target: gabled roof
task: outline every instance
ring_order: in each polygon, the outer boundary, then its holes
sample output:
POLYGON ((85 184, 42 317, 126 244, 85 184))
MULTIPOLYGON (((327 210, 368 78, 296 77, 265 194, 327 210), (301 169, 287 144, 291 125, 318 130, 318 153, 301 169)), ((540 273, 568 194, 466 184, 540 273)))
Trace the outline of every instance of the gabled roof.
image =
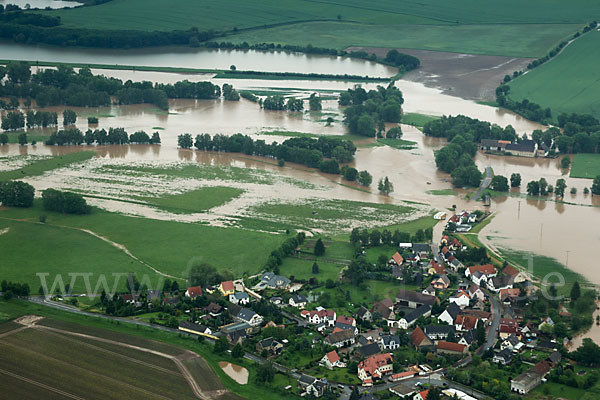
POLYGON ((451 283, 451 282, 447 275, 444 274, 442 275, 433 281, 434 282, 442 281, 445 285, 450 285, 451 283))
POLYGON ((421 346, 423 342, 427 340, 428 341, 430 342, 429 338, 428 338, 420 327, 416 327, 413 331, 410 336, 411 342, 415 347, 417 347, 421 346))
POLYGON ((532 152, 536 151, 535 150, 535 141, 531 140, 524 140, 519 143, 515 143, 507 144, 506 147, 506 151, 532 152))
POLYGON ((512 353, 509 349, 505 349, 495 354, 495 357, 501 358, 505 360, 505 362, 510 362, 508 361, 512 360, 512 353))
POLYGON ((395 263, 399 265, 403 263, 404 259, 400 253, 398 252, 396 252, 392 257, 392 261, 393 259, 395 263))
POLYGON ((423 243, 413 243, 412 247, 415 252, 430 252, 431 250, 431 248, 429 244, 423 243))
POLYGON ((300 303, 307 302, 307 298, 304 296, 300 294, 293 294, 291 298, 296 304, 300 303))
POLYGON ((233 281, 229 280, 231 281, 225 281, 221 282, 221 286, 222 290, 226 292, 230 291, 234 291, 235 289, 233 281))
POLYGON ((334 350, 335 351, 330 351, 330 352, 326 354, 327 358, 331 364, 333 364, 340 361, 340 358, 336 351, 334 350))
POLYGON ((357 312, 357 316, 360 318, 363 318, 365 315, 366 314, 370 312, 368 309, 362 306, 361 306, 357 312))
POLYGON ((430 306, 426 304, 419 306, 419 307, 408 314, 405 315, 404 319, 409 323, 416 320, 421 317, 427 313, 431 311, 431 306, 430 306))
POLYGON ((497 276, 492 278, 492 283, 495 288, 503 288, 511 285, 513 281, 513 277, 505 275, 501 275, 503 276, 497 276))
POLYGON ((481 272, 482 274, 491 275, 496 273, 496 271, 493 265, 491 264, 486 264, 482 265, 478 265, 474 266, 468 268, 470 274, 474 274, 477 271, 481 272))
POLYGON ((507 265, 502 271, 503 274, 511 277, 515 276, 519 274, 519 271, 513 267, 509 265, 507 265))
POLYGON ((383 354, 379 354, 373 355, 364 360, 359 363, 358 368, 363 370, 369 375, 377 375, 377 369, 382 366, 387 365, 392 363, 393 359, 391 353, 385 353, 383 354))
POLYGON ((343 315, 339 315, 341 316, 338 316, 335 322, 341 324, 348 325, 352 326, 355 322, 354 318, 350 317, 347 317, 343 315))
POLYGON ((234 298, 239 299, 237 300, 248 299, 249 297, 248 293, 244 292, 238 292, 233 294, 234 298))
POLYGON ((258 315, 253 310, 246 308, 242 308, 237 315, 238 318, 243 320, 245 321, 249 321, 256 315, 258 315))
POLYGON ((461 311, 457 304, 455 303, 450 303, 446 309, 445 311, 447 312, 454 321, 456 320, 461 311))
POLYGON ((188 287, 186 291, 186 292, 190 298, 194 298, 198 296, 201 296, 203 292, 201 286, 195 286, 191 287, 188 287))
POLYGON ((427 295, 420 292, 411 291, 403 289, 401 289, 396 293, 396 298, 400 300, 410 301, 412 302, 432 305, 436 302, 437 298, 434 296, 427 295))
POLYGON ((456 325, 461 325, 463 329, 464 330, 468 330, 473 329, 477 326, 478 318, 470 315, 458 315, 455 322, 456 325))
POLYGON ((385 335, 381 337, 384 346, 388 346, 389 344, 393 342, 397 344, 400 344, 400 340, 398 336, 396 335, 385 335))
POLYGON ((450 351, 455 352, 459 352, 461 353, 465 351, 466 347, 467 346, 457 343, 449 342, 441 340, 437 342, 437 349, 440 350, 450 351))
POLYGON ((420 392, 419 393, 420 397, 424 400, 426 400, 429 392, 429 390, 425 390, 420 392))
POLYGON ((346 330, 342 330, 338 332, 333 333, 326 337, 325 340, 327 343, 332 344, 343 342, 350 339, 354 338, 354 334, 353 330, 347 329, 346 330))
POLYGON ((372 355, 380 353, 380 349, 377 343, 372 343, 360 347, 359 346, 358 351, 362 357, 368 357, 372 355))
POLYGON ((439 326, 427 326, 424 328, 424 332, 429 336, 442 334, 447 335, 451 332, 455 332, 455 327, 452 325, 441 325, 439 326))

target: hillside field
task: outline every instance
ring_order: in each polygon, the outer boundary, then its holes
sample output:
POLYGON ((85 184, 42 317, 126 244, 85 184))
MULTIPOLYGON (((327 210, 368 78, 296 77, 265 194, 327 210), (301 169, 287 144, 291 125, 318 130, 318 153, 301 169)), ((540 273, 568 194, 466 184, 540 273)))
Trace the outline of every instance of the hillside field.
POLYGON ((187 30, 193 27, 203 32, 210 30, 239 35, 231 37, 231 41, 270 42, 342 48, 352 46, 399 47, 499 55, 536 57, 542 55, 566 36, 574 32, 580 25, 600 16, 600 4, 592 0, 575 0, 567 4, 558 0, 531 0, 525 3, 515 0, 500 2, 486 1, 484 11, 479 0, 461 0, 450 2, 443 0, 405 1, 379 0, 369 3, 359 0, 340 1, 336 0, 259 0, 254 2, 195 0, 179 0, 176 6, 166 0, 114 0, 97 6, 47 11, 35 11, 61 17, 62 26, 68 28, 155 31, 187 30))
POLYGON ((563 52, 553 59, 511 82, 509 97, 514 100, 526 99, 539 104, 543 107, 551 107, 554 119, 561 113, 574 113, 591 114, 598 118, 600 117, 600 66, 600 32, 595 30, 584 35, 565 48, 563 52))

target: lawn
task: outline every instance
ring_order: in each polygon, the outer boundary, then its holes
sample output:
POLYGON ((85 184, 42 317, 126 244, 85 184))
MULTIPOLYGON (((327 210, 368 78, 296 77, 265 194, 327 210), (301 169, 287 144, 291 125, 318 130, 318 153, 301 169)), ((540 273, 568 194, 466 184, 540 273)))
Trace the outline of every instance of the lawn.
POLYGON ((286 257, 280 267, 280 273, 285 276, 293 276, 297 279, 307 280, 314 277, 321 281, 329 279, 336 281, 340 270, 345 266, 339 264, 323 261, 318 258, 307 260, 296 258, 286 257), (319 267, 319 274, 312 274, 312 267, 315 260, 319 267))
POLYGON ((73 163, 83 162, 96 156, 95 151, 82 151, 65 154, 66 155, 58 156, 43 159, 30 163, 22 168, 8 171, 0 171, 0 181, 9 180, 41 175, 50 170, 61 168, 73 163))
POLYGON ((204 187, 199 189, 175 195, 168 195, 160 197, 148 197, 142 198, 145 202, 167 211, 182 214, 203 212, 210 209, 224 204, 243 194, 245 190, 228 187, 204 187))
POLYGON ((580 154, 574 154, 572 165, 570 171, 570 177, 579 178, 586 178, 593 179, 598 176, 600 176, 600 154, 580 154))
POLYGON ((369 147, 388 146, 396 149, 403 150, 410 150, 416 148, 416 142, 402 139, 397 139, 379 138, 375 142, 367 144, 363 147, 369 147))
POLYGON ((563 50, 560 55, 511 82, 509 98, 516 100, 527 99, 543 106, 551 108, 554 120, 561 113, 570 113, 593 114, 596 118, 600 117, 600 98, 597 94, 600 90, 600 52, 597 51, 600 46, 600 32, 594 30, 579 38, 563 50))
MULTIPOLYGON (((187 276, 187 271, 194 265, 205 262, 209 263, 220 269, 226 269, 238 276, 245 272, 256 272, 261 269, 270 252, 284 240, 284 236, 233 228, 212 227, 201 224, 154 220, 127 216, 94 209, 91 215, 81 216, 65 215, 43 211, 39 201, 30 209, 5 209, 0 211, 0 228, 10 228, 8 232, 0 236, 0 248, 4 249, 0 264, 4 278, 28 282, 35 293, 40 284, 35 274, 39 272, 50 272, 48 280, 53 282, 55 274, 62 274, 66 282, 69 278, 67 273, 84 272, 93 272, 92 290, 100 274, 105 274, 110 286, 114 279, 111 274, 117 272, 136 272, 140 280, 145 273, 153 281, 158 277, 150 268, 127 256, 125 252, 90 234, 73 228, 87 229, 126 247, 134 256, 162 272, 183 279, 187 276), (41 214, 47 215, 46 224, 37 223, 41 214)), ((85 288, 80 277, 74 287, 79 291, 85 288)))
POLYGON ((456 196, 457 194, 457 192, 453 189, 438 189, 436 190, 430 190, 426 192, 429 194, 439 196, 456 196))
MULTIPOLYGON (((321 47, 345 48, 351 46, 360 46, 393 47, 465 53, 520 57, 541 57, 562 40, 572 35, 581 25, 562 24, 558 25, 551 24, 477 25, 367 25, 355 23, 321 22, 309 22, 257 30, 253 30, 226 37, 226 40, 235 43, 254 43, 273 42, 278 44, 303 45, 310 44, 321 47)), ((480 10, 482 5, 476 5, 475 9, 480 10)))

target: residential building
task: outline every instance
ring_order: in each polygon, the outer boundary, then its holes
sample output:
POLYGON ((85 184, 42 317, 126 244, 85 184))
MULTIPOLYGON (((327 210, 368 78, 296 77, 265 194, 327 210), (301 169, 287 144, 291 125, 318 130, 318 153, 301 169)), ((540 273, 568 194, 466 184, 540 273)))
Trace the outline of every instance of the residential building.
POLYGON ((413 400, 427 400, 427 397, 429 393, 429 390, 425 390, 416 394, 413 398, 413 400))
POLYGON ((447 338, 450 333, 455 334, 455 327, 452 325, 442 325, 438 326, 427 326, 424 328, 424 332, 430 339, 434 341, 447 339, 447 338))
POLYGON ((388 262, 388 264, 393 265, 399 266, 403 264, 404 260, 404 259, 402 256, 399 252, 396 252, 388 262))
POLYGON ((526 275, 522 272, 519 271, 515 268, 509 265, 507 265, 502 271, 503 274, 511 277, 514 283, 520 283, 524 282, 528 279, 526 275))
POLYGON ((431 285, 430 284, 427 288, 422 291, 423 294, 431 296, 435 296, 436 292, 435 288, 431 285))
POLYGON ((493 277, 497 275, 497 272, 492 264, 485 264, 483 265, 479 265, 468 267, 465 271, 465 276, 468 278, 473 275, 477 270, 488 277, 493 277))
POLYGON ((189 287, 186 289, 185 296, 192 299, 192 300, 199 296, 202 296, 203 292, 201 286, 192 286, 194 287, 189 287))
POLYGON ((362 306, 361 306, 357 312, 357 316, 360 320, 367 321, 372 321, 372 313, 366 308, 362 306))
POLYGON ((289 301, 289 305, 296 308, 304 308, 307 304, 307 298, 304 296, 299 294, 295 294, 290 297, 289 301))
POLYGON ((470 301, 470 297, 466 292, 461 290, 454 295, 449 298, 448 300, 450 303, 454 303, 461 308, 467 307, 469 305, 470 301))
POLYGON ((348 329, 349 330, 340 330, 330 334, 324 340, 326 344, 339 348, 350 346, 355 343, 355 336, 353 331, 348 329))
POLYGON ((346 316, 341 315, 337 317, 335 322, 340 324, 349 325, 353 327, 357 326, 356 325, 356 322, 354 318, 350 317, 346 317, 346 316))
POLYGON ((344 368, 346 367, 346 364, 341 361, 339 356, 335 350, 327 353, 324 356, 320 361, 320 364, 331 370, 335 367, 344 368))
POLYGON ((378 343, 372 343, 361 346, 357 350, 359 358, 366 358, 376 354, 379 354, 381 351, 380 347, 378 343))
POLYGON ((334 326, 335 321, 336 317, 336 314, 334 310, 327 310, 321 307, 316 308, 318 309, 307 312, 306 313, 304 309, 301 313, 301 316, 306 316, 310 323, 317 325, 318 324, 324 323, 329 326, 334 326))
POLYGON ((255 290, 262 290, 267 289, 282 290, 286 290, 290 288, 291 283, 290 279, 284 276, 274 274, 273 272, 266 272, 262 274, 261 279, 259 283, 252 288, 255 290))
POLYGON ((259 326, 263 321, 263 317, 258 314, 252 310, 247 308, 241 308, 241 309, 234 318, 239 321, 247 323, 252 326, 259 326))
POLYGON ((363 381, 368 378, 375 379, 379 379, 393 370, 393 359, 391 353, 387 353, 383 354, 379 354, 371 356, 364 360, 359 363, 358 368, 358 377, 363 381))
POLYGON ((438 321, 443 322, 449 325, 453 325, 461 311, 457 304, 453 303, 450 303, 444 312, 442 312, 438 318, 438 321))
POLYGON ((419 318, 424 317, 429 317, 431 314, 431 306, 427 305, 421 305, 416 309, 407 314, 403 317, 396 323, 397 327, 403 329, 407 329, 413 325, 419 318))
POLYGON ((432 286, 437 290, 442 290, 447 288, 450 286, 451 282, 447 275, 441 275, 441 276, 431 282, 432 286))
POLYGON ((393 351, 400 347, 400 340, 398 336, 396 335, 384 335, 380 337, 380 340, 379 345, 382 351, 393 351))
POLYGON ((512 277, 505 275, 493 277, 487 281, 487 285, 488 289, 495 292, 499 292, 502 289, 509 289, 513 287, 512 277))
POLYGON ((235 292, 237 293, 230 294, 229 297, 229 301, 234 304, 245 305, 246 305, 251 301, 247 292, 235 292))
POLYGON ((273 338, 269 337, 264 339, 260 341, 256 344, 256 348, 259 354, 265 351, 269 354, 275 355, 280 353, 280 352, 284 347, 283 343, 281 343, 273 338))
POLYGON ((434 348, 434 344, 432 340, 426 335, 420 327, 416 327, 413 331, 410 336, 411 342, 416 349, 421 351, 425 350, 429 350, 434 348))
POLYGON ((513 354, 511 350, 507 349, 504 349, 494 354, 492 361, 499 364, 506 365, 510 364, 512 362, 513 354))
POLYGON ((468 331, 476 328, 479 320, 476 316, 468 315, 461 314, 456 317, 455 324, 456 331, 461 332, 468 331))
POLYGON ((409 398, 417 391, 412 387, 410 387, 405 385, 399 384, 400 385, 396 385, 389 388, 389 391, 393 394, 402 398, 409 398))
POLYGON ((457 343, 449 342, 441 340, 437 342, 436 349, 437 354, 442 354, 459 355, 463 354, 467 352, 467 346, 457 343))
POLYGON ((307 375, 302 374, 298 382, 299 386, 302 391, 309 397, 315 397, 317 398, 322 397, 326 390, 328 385, 325 380, 318 379, 314 377, 307 375))
POLYGON ((435 296, 431 296, 418 292, 401 289, 396 293, 396 302, 401 306, 407 307, 415 309, 425 304, 431 306, 435 303, 439 303, 439 300, 435 296))
POLYGON ((513 143, 507 144, 505 148, 505 152, 513 155, 532 158, 536 156, 538 146, 536 142, 532 140, 523 140, 518 143, 513 143))
POLYGON ((529 393, 529 392, 540 384, 542 380, 542 376, 534 369, 529 369, 515 378, 511 380, 511 391, 515 392, 522 395, 529 393))
POLYGON ((189 333, 205 336, 212 337, 214 338, 212 330, 207 326, 195 323, 182 321, 179 324, 178 330, 189 333))
POLYGON ((234 293, 235 291, 235 287, 233 281, 223 281, 225 282, 221 282, 218 288, 222 295, 225 296, 229 296, 229 295, 234 293))

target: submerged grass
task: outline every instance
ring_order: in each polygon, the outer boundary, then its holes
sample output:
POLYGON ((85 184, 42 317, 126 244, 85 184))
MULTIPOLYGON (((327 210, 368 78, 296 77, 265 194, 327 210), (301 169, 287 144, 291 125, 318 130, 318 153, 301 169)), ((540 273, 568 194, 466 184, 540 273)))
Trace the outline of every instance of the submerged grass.
POLYGON ((159 197, 144 197, 140 198, 147 203, 170 212, 183 214, 204 212, 210 209, 224 204, 243 194, 245 190, 229 187, 220 186, 218 187, 205 187, 180 194, 171 195, 167 195, 159 197))
POLYGON ((76 152, 37 161, 16 170, 4 171, 0 171, 0 181, 24 178, 31 176, 38 176, 43 174, 48 171, 67 166, 71 164, 81 162, 92 158, 96 156, 95 151, 83 151, 79 152, 76 152))

